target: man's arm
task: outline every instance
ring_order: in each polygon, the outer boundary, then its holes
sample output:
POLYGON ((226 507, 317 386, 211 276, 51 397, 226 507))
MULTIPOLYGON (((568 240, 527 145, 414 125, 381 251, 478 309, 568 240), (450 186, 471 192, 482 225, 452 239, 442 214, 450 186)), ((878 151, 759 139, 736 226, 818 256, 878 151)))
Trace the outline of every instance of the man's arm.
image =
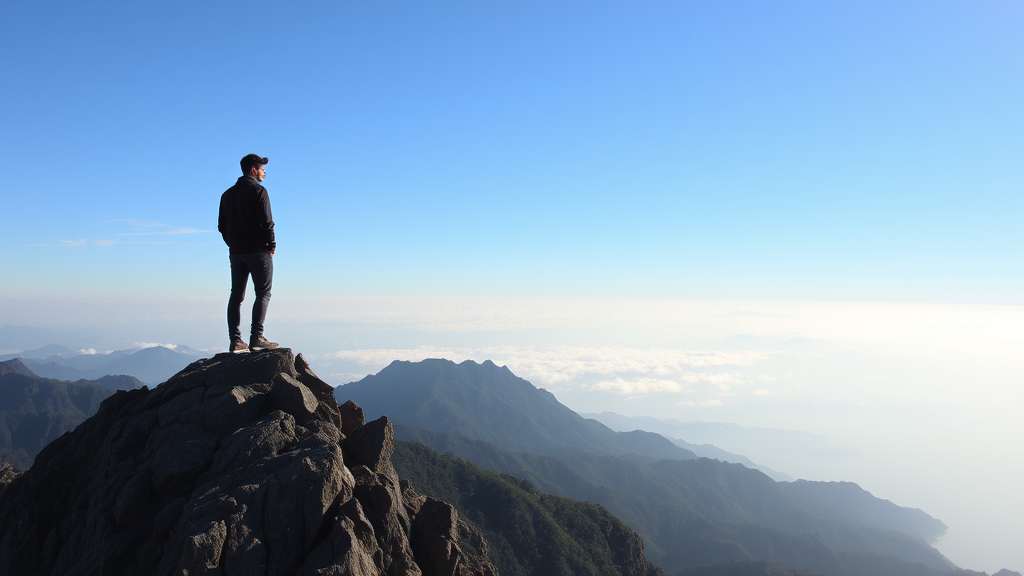
POLYGON ((226 203, 226 192, 221 198, 219 206, 218 223, 218 231, 220 232, 225 243, 227 243, 227 210, 225 205, 226 203))
POLYGON ((276 243, 273 218, 268 193, 266 189, 261 187, 258 196, 259 202, 262 209, 260 215, 262 220, 261 227, 264 235, 264 239, 269 250, 273 254, 276 249, 276 243))

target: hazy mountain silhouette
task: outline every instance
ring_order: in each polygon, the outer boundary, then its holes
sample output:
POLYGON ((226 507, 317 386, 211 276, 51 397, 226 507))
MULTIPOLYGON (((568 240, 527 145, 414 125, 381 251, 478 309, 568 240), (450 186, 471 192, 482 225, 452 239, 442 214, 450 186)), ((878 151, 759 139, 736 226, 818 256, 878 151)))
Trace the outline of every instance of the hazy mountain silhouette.
POLYGON ((488 360, 481 365, 469 360, 457 365, 449 360, 430 359, 419 362, 394 361, 379 373, 336 389, 338 400, 353 400, 369 414, 387 414, 395 421, 407 427, 426 427, 434 430, 457 433, 505 448, 541 454, 568 454, 578 450, 601 454, 620 455, 630 453, 642 454, 657 458, 694 459, 694 454, 675 445, 660 435, 644 432, 617 433, 596 421, 585 419, 557 401, 553 395, 516 376, 506 367, 498 367, 488 360))
POLYGON ((821 482, 799 480, 782 485, 787 489, 799 494, 809 501, 813 501, 847 519, 854 522, 887 530, 895 530, 916 537, 925 542, 932 542, 947 531, 945 524, 920 510, 901 507, 888 500, 877 498, 853 482, 821 482))
POLYGON ((816 576, 805 570, 781 567, 764 561, 738 561, 736 562, 726 562, 713 565, 707 565, 683 570, 677 573, 677 576, 816 576))
MULTIPOLYGON (((731 453, 710 444, 693 444, 666 434, 660 433, 674 444, 692 452, 699 457, 715 459, 725 462, 741 464, 747 467, 761 471, 774 480, 779 481, 791 481, 795 479, 790 476, 754 462, 745 456, 731 453)), ((610 428, 622 432, 635 430, 634 428, 630 428, 628 422, 634 421, 628 417, 624 417, 611 413, 596 414, 592 413, 580 413, 584 418, 596 420, 605 424, 610 428), (609 416, 618 417, 622 419, 609 418, 609 416)))
POLYGON ((163 346, 153 346, 139 350, 124 350, 101 354, 78 354, 70 355, 66 352, 59 352, 40 358, 22 357, 25 363, 37 374, 44 377, 64 380, 95 379, 108 375, 130 375, 151 386, 164 381, 186 366, 202 357, 201 353, 190 348, 180 347, 173 349, 163 346))
POLYGON ((0 328, 0 350, 9 351, 44 347, 53 344, 75 348, 81 348, 102 340, 99 336, 78 331, 52 328, 5 325, 0 328))
MULTIPOLYGON (((835 576, 889 574, 933 576, 957 571, 956 567, 926 543, 946 527, 921 511, 908 509, 875 499, 855 485, 825 485, 821 483, 777 483, 756 470, 708 459, 665 459, 631 452, 620 435, 561 406, 553 396, 489 362, 456 364, 446 360, 427 360, 419 363, 395 362, 376 375, 336 389, 335 396, 360 402, 370 415, 387 413, 397 423, 395 434, 465 458, 486 469, 525 478, 547 493, 600 503, 644 536, 650 558, 670 571, 721 562, 763 560, 778 565, 802 568, 835 576)), ((633 438, 650 438, 651 434, 633 434, 633 438)))
POLYGON ((72 356, 81 354, 81 352, 76 352, 66 346, 51 344, 42 347, 30 350, 26 350, 16 353, 0 355, 0 361, 4 361, 16 358, 42 359, 52 356, 72 356))
MULTIPOLYGON (((36 370, 29 366, 29 363, 35 364, 38 368, 41 364, 30 359, 26 362, 22 357, 17 357, 0 361, 0 374, 14 371, 33 376, 69 381, 88 381, 112 390, 127 390, 140 388, 145 384, 136 377, 124 374, 107 374, 96 378, 88 379, 80 377, 84 371, 51 363, 42 364, 43 369, 48 375, 40 375, 36 370), (60 377, 65 375, 71 377, 60 377)), ((55 347, 49 346, 44 349, 50 353, 55 347)))
POLYGON ((775 429, 749 428, 729 423, 705 422, 686 422, 674 419, 661 419, 643 416, 630 417, 610 412, 604 412, 599 414, 584 414, 589 418, 593 418, 616 430, 643 430, 660 434, 694 444, 710 444, 756 460, 759 454, 774 453, 792 453, 821 458, 837 458, 855 456, 857 452, 847 447, 836 444, 821 435, 799 431, 775 429))
POLYGON ((782 472, 777 471, 765 466, 755 463, 745 456, 731 453, 710 444, 692 444, 677 438, 664 436, 674 444, 695 453, 699 457, 714 459, 727 462, 740 464, 752 469, 760 471, 776 481, 792 481, 794 478, 782 472))

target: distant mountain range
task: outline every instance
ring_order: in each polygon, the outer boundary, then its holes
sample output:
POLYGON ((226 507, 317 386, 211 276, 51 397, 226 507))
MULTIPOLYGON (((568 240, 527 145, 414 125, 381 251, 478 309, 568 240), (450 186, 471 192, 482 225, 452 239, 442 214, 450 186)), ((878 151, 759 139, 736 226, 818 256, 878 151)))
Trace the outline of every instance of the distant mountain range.
POLYGON ((5 353, 32 348, 44 347, 49 344, 58 343, 66 346, 83 348, 103 340, 98 335, 80 331, 54 328, 5 325, 0 327, 0 351, 5 353))
POLYGON ((113 382, 139 384, 134 378, 123 376, 105 377, 97 381, 83 380, 68 382, 38 377, 22 360, 14 359, 0 362, 0 461, 7 461, 18 470, 26 470, 40 451, 53 440, 70 431, 98 410, 100 403, 115 391, 109 385, 113 382))
POLYGON ((705 422, 686 422, 674 419, 661 419, 643 416, 630 417, 610 412, 582 415, 597 420, 614 430, 644 430, 661 434, 674 439, 686 446, 708 444, 755 459, 762 454, 798 454, 821 458, 836 458, 856 456, 857 452, 851 448, 837 444, 820 435, 806 432, 776 429, 751 428, 729 423, 705 422))
MULTIPOLYGON (((692 444, 681 439, 662 433, 662 435, 676 445, 688 450, 700 457, 715 459, 725 462, 741 464, 746 467, 758 470, 777 481, 793 481, 794 478, 786 474, 756 463, 745 456, 731 453, 711 444, 692 444)), ((587 413, 579 414, 586 418, 596 420, 614 430, 622 432, 637 430, 632 426, 619 424, 622 420, 631 421, 629 417, 622 416, 617 414, 605 412, 601 414, 587 413)))
POLYGON ((183 346, 154 346, 138 350, 124 350, 105 353, 93 353, 87 354, 57 345, 48 345, 40 348, 0 356, 0 361, 19 358, 36 374, 42 377, 63 380, 95 379, 110 375, 126 375, 135 377, 143 383, 152 386, 163 382, 188 365, 205 356, 202 352, 183 346))
POLYGON ((646 539, 648 557, 669 571, 691 570, 706 565, 765 561, 767 566, 787 566, 835 576, 964 574, 927 543, 946 530, 942 523, 919 510, 909 509, 875 498, 854 484, 811 482, 777 483, 760 472, 738 465, 699 457, 656 434, 645 432, 616 432, 594 420, 587 420, 556 401, 554 396, 490 362, 456 364, 446 360, 427 360, 415 363, 396 361, 377 374, 334 390, 339 401, 351 399, 364 408, 368 417, 386 414, 396 423, 396 437, 422 442, 436 450, 464 458, 486 469, 527 479, 544 492, 602 504, 646 539))

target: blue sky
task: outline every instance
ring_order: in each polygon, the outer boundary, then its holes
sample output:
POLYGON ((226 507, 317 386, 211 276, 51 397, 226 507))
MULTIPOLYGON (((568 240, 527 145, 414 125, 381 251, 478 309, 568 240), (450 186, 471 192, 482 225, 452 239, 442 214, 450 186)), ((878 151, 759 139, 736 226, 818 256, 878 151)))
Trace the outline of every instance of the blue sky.
POLYGON ((238 158, 252 150, 271 158, 267 176, 280 239, 278 290, 306 294, 693 297, 1024 303, 1024 7, 1018 2, 928 2, 497 2, 244 4, 71 4, 7 2, 0 8, 0 162, 4 269, 25 271, 3 282, 4 294, 218 294, 226 290, 225 253, 214 228, 217 197, 236 178, 238 158))

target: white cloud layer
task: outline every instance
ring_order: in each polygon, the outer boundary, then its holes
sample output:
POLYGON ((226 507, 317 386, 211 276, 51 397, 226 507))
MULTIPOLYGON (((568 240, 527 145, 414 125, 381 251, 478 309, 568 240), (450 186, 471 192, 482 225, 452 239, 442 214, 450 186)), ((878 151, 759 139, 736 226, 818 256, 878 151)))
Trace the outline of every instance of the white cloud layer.
POLYGON ((620 377, 613 380, 606 380, 592 386, 591 390, 609 392, 613 394, 630 396, 688 392, 692 392, 692 387, 670 380, 662 380, 651 378, 644 378, 633 380, 625 380, 620 377))
POLYGON ((602 379, 586 388, 625 394, 645 394, 689 391, 692 384, 705 383, 725 386, 743 382, 740 372, 705 372, 700 369, 750 365, 770 358, 773 353, 758 351, 689 351, 666 349, 642 349, 619 347, 597 347, 593 348, 564 346, 545 347, 503 346, 474 349, 425 346, 413 349, 372 349, 341 351, 324 355, 325 359, 355 363, 372 371, 378 370, 394 360, 418 361, 428 358, 444 358, 458 362, 469 359, 480 362, 489 359, 499 365, 507 365, 514 373, 539 385, 556 385, 596 378, 602 379))
POLYGON ((174 344, 166 343, 134 342, 133 347, 144 349, 148 348, 157 347, 163 347, 172 350, 178 349, 178 345, 174 344))
POLYGON ((715 407, 724 405, 720 400, 710 400, 704 402, 684 401, 676 402, 675 406, 696 407, 715 407))

